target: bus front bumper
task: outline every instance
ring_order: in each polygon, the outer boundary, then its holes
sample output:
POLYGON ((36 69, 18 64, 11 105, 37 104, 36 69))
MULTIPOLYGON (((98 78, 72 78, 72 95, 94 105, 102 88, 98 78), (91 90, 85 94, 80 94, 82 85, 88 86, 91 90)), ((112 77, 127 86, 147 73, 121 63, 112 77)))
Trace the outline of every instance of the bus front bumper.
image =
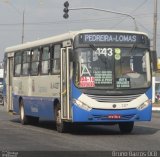
POLYGON ((97 109, 85 110, 73 104, 72 109, 72 121, 75 122, 83 122, 92 123, 116 122, 114 123, 118 122, 135 121, 149 121, 151 120, 152 110, 152 106, 151 104, 146 108, 142 110, 135 109, 115 110, 105 110, 97 109))

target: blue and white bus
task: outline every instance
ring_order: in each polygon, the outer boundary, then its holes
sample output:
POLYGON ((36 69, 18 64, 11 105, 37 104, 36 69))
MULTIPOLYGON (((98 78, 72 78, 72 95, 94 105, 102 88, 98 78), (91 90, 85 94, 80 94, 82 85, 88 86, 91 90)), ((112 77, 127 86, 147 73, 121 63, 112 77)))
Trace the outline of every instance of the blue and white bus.
POLYGON ((26 124, 32 122, 38 122, 39 118, 45 118, 55 120, 58 132, 64 132, 69 128, 70 124, 76 123, 91 124, 118 124, 122 133, 129 133, 133 130, 134 122, 151 120, 152 106, 151 102, 152 98, 152 83, 150 42, 147 34, 141 32, 127 31, 101 30, 82 30, 67 33, 11 47, 5 49, 5 63, 6 101, 8 109, 20 114, 20 119, 22 124, 26 124))

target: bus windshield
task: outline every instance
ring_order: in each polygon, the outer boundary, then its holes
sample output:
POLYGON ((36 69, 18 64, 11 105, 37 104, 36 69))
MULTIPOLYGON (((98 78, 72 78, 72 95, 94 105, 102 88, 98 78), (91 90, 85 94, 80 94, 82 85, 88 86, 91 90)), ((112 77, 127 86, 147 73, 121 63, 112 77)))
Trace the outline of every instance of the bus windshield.
POLYGON ((75 83, 77 87, 82 88, 105 89, 128 89, 145 88, 149 87, 151 81, 150 68, 149 53, 147 49, 135 47, 121 47, 117 48, 113 47, 96 47, 92 46, 89 48, 78 48, 75 50, 76 54, 75 59, 75 83))

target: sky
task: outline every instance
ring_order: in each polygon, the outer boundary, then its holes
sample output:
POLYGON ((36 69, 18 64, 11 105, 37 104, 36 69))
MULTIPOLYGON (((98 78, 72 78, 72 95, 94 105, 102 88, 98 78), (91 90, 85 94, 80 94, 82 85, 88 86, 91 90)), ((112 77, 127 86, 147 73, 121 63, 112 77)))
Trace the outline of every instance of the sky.
MULTIPOLYGON (((64 33, 70 31, 85 29, 97 29, 120 30, 135 30, 135 26, 133 20, 127 16, 114 14, 113 13, 103 12, 92 10, 70 10, 68 19, 63 19, 63 12, 64 4, 65 0, 0 0, 0 61, 2 61, 4 56, 5 48, 22 43, 22 31, 23 11, 24 13, 24 42, 28 42, 64 33)), ((125 13, 130 15, 135 18, 139 31, 147 33, 152 42, 153 36, 153 26, 154 4, 154 0, 68 0, 69 4, 69 8, 92 7, 117 12, 125 13)), ((160 58, 160 1, 158 0, 158 6, 157 37, 157 54, 160 58)))

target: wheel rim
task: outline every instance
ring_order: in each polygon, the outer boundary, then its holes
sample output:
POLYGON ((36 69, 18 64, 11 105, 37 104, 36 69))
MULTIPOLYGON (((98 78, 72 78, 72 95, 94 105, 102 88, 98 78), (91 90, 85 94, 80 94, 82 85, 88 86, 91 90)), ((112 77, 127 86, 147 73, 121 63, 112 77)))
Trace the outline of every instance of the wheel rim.
POLYGON ((21 116, 21 120, 25 119, 24 118, 24 109, 22 105, 21 106, 20 110, 21 112, 20 111, 21 116))
POLYGON ((57 110, 56 121, 56 122, 58 125, 61 124, 61 111, 59 110, 57 110))

